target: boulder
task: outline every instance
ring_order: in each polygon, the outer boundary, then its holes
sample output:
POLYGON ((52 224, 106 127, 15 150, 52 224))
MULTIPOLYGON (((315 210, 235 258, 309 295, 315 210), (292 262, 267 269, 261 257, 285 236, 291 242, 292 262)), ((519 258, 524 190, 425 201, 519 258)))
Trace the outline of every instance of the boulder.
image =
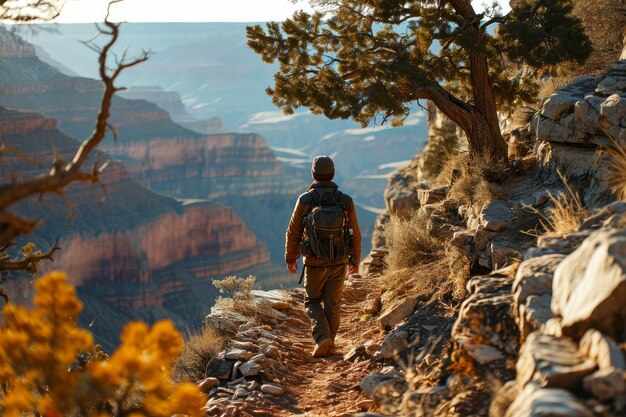
POLYGON ((551 389, 541 388, 533 384, 529 384, 519 393, 506 412, 505 417, 592 417, 595 415, 590 411, 573 395, 567 391, 562 389, 551 389))
POLYGON ((460 347, 474 360, 481 365, 485 365, 492 362, 506 358, 505 357, 504 353, 498 349, 492 346, 484 344, 472 343, 471 339, 464 337, 458 337, 456 340, 460 347))
POLYGON ((582 379, 596 370, 597 366, 594 362, 581 355, 575 342, 570 337, 557 337, 537 332, 529 335, 521 349, 516 367, 517 372, 516 385, 520 388, 531 382, 545 388, 556 388, 575 389, 581 386, 582 379))
POLYGON ((494 237, 498 235, 498 233, 493 231, 487 230, 482 228, 478 228, 474 234, 473 239, 473 243, 477 250, 484 250, 488 244, 494 237))
POLYGON ((259 363, 250 361, 250 362, 243 363, 239 368, 239 370, 243 376, 249 377, 250 376, 254 376, 258 375, 262 368, 262 367, 259 363))
POLYGON ((213 357, 209 362, 206 367, 206 373, 207 377, 213 377, 217 378, 221 380, 228 380, 230 376, 231 372, 233 368, 233 361, 226 360, 213 357))
POLYGON ((379 405, 388 402, 394 398, 400 398, 408 388, 408 382, 395 370, 388 370, 385 372, 377 371, 373 372, 362 380, 360 384, 360 387, 366 397, 374 401, 379 405))
POLYGON ((623 354, 616 342, 609 337, 594 329, 590 329, 583 336, 579 343, 579 351, 588 358, 594 361, 598 366, 600 370, 617 368, 626 369, 626 362, 623 354))
POLYGON ((481 210, 480 219, 484 229, 495 232, 502 232, 509 228, 513 222, 514 216, 512 209, 513 207, 511 202, 502 200, 498 200, 487 205, 481 210))
POLYGON ((531 295, 536 295, 551 294, 552 290, 552 286, 553 274, 556 268, 565 257, 564 255, 556 254, 549 254, 528 259, 522 262, 518 267, 512 289, 514 293, 515 310, 519 309, 519 305, 525 305, 527 297, 531 295))
POLYGON ((511 313, 512 296, 509 285, 492 292, 478 292, 470 295, 462 304, 459 313, 452 330, 452 337, 461 345, 469 339, 472 343, 489 345, 503 352, 515 355, 518 350, 519 335, 517 326, 511 313), (475 342, 480 339, 480 343, 475 342))
POLYGON ((561 316, 563 332, 579 339, 588 328, 595 328, 610 336, 619 336, 626 313, 626 304, 622 301, 626 299, 626 229, 597 230, 575 251, 564 260, 557 268, 554 275, 553 286, 552 309, 554 314, 561 316))
POLYGON ((405 331, 391 331, 385 338, 379 350, 383 358, 387 359, 395 357, 399 353, 407 349, 410 345, 408 340, 409 334, 405 331))

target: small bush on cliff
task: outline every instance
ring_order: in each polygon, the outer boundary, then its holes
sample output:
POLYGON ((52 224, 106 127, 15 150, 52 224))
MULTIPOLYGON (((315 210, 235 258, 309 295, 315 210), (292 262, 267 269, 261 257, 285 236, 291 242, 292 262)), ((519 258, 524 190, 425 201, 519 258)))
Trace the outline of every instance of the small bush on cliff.
POLYGON ((213 328, 209 326, 205 326, 200 333, 194 334, 190 334, 187 340, 185 340, 181 356, 177 360, 174 366, 173 373, 175 381, 190 381, 195 382, 203 379, 207 377, 206 371, 209 364, 218 353, 223 349, 224 343, 223 337, 217 334, 213 328))
POLYGON ((150 328, 145 324, 137 322, 128 324, 123 330, 120 347, 109 357, 92 353, 97 351, 89 332, 76 326, 82 306, 64 273, 52 272, 35 283, 36 294, 32 309, 9 304, 3 308, 3 321, 0 330, 0 414, 9 417, 32 416, 58 417, 65 416, 157 416, 168 417, 174 414, 180 414, 199 417, 204 415, 203 407, 206 399, 197 386, 189 383, 173 384, 170 378, 172 364, 182 350, 182 340, 170 321, 160 321, 150 328))
POLYGON ((221 280, 213 280, 212 283, 222 294, 226 293, 228 297, 234 300, 246 300, 251 298, 251 292, 254 286, 256 279, 257 278, 251 275, 245 279, 234 276, 229 276, 221 280))

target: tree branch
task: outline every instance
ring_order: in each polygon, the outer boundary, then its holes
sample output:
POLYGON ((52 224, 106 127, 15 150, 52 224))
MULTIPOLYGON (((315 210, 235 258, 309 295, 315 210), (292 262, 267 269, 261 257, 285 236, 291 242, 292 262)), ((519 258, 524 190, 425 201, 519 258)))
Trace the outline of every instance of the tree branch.
MULTIPOLYGON (((117 132, 108 122, 113 97, 116 92, 122 89, 114 84, 122 72, 127 69, 147 60, 150 55, 150 51, 143 51, 137 58, 127 61, 123 58, 116 62, 114 69, 109 68, 108 63, 113 47, 118 39, 121 24, 109 22, 110 6, 122 0, 113 0, 109 4, 104 22, 104 27, 100 28, 98 35, 105 35, 110 37, 101 49, 92 44, 88 46, 99 52, 99 72, 104 88, 94 128, 90 135, 82 142, 68 164, 59 155, 55 156, 48 172, 32 178, 22 180, 20 179, 0 185, 0 247, 4 247, 20 235, 32 233, 37 226, 38 222, 22 218, 16 215, 7 213, 7 209, 14 204, 30 197, 47 193, 55 193, 61 195, 65 187, 74 182, 84 182, 99 183, 99 177, 103 170, 108 164, 101 165, 97 160, 90 170, 83 170, 84 165, 90 156, 109 131, 117 138, 117 132)), ((0 262, 0 269, 17 270, 21 266, 25 265, 24 261, 0 262)), ((42 259, 51 259, 52 253, 44 255, 42 259)), ((3 151, 7 151, 6 146, 3 151)))
POLYGON ((16 260, 0 261, 0 270, 5 271, 30 270, 34 268, 39 261, 47 260, 54 261, 53 256, 55 252, 60 249, 56 242, 53 246, 48 252, 44 254, 34 255, 30 255, 21 260, 16 260))

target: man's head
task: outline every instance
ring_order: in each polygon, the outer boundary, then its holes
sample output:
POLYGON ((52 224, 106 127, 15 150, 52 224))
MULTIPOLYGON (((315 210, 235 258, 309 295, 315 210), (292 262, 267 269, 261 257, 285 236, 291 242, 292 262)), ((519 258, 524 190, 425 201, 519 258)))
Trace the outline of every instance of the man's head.
POLYGON ((319 181, 331 181, 334 177, 334 164, 331 158, 323 155, 319 155, 314 158, 312 165, 311 173, 314 180, 319 181))

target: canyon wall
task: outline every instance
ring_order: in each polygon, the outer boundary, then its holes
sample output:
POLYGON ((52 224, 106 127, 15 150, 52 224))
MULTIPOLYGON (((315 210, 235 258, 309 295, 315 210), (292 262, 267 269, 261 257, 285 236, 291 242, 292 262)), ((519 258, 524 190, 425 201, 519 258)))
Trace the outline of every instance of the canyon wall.
MULTIPOLYGON (((32 241, 44 251, 56 241, 62 249, 55 255, 55 263, 43 263, 41 270, 64 269, 77 287, 86 308, 80 324, 91 325, 100 343, 108 349, 114 346, 123 324, 130 320, 141 319, 149 322, 166 317, 171 318, 183 329, 201 322, 218 294, 210 280, 232 274, 244 275, 253 270, 259 270, 258 281, 263 286, 266 278, 276 279, 281 276, 269 263, 269 252, 231 208, 205 203, 184 205, 170 198, 150 191, 131 178, 123 164, 114 161, 101 177, 102 187, 79 184, 68 187, 63 199, 56 196, 44 196, 41 201, 33 199, 18 204, 14 209, 24 216, 43 220, 35 235, 24 237, 23 242, 32 241)), ((0 170, 1 183, 10 182, 12 177, 29 178, 47 170, 55 149, 67 161, 79 144, 56 129, 56 121, 36 113, 0 108, 0 140, 17 152, 4 154, 0 170)), ((13 301, 27 301, 30 290, 30 280, 17 276, 9 279, 8 290, 13 301)), ((86 164, 86 170, 98 158, 102 163, 110 157, 97 151, 86 164)))

